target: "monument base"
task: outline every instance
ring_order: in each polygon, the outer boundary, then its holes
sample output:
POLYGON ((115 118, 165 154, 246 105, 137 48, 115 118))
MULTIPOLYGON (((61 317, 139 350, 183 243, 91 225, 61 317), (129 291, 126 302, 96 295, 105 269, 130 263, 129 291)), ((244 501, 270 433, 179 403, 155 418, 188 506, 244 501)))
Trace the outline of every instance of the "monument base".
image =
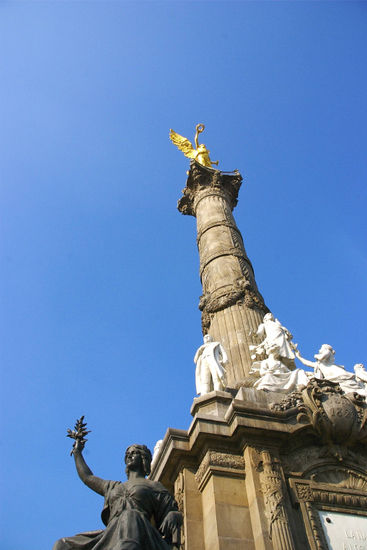
POLYGON ((287 395, 242 388, 234 395, 229 392, 213 392, 195 399, 191 409, 193 420, 188 431, 168 429, 158 456, 154 462, 151 479, 160 481, 173 492, 184 517, 183 546, 185 550, 329 550, 328 533, 325 528, 324 512, 330 512, 330 522, 339 517, 334 514, 347 514, 350 520, 354 516, 361 518, 357 534, 347 530, 339 536, 348 549, 353 536, 367 536, 366 524, 367 520, 367 429, 363 423, 367 415, 365 402, 356 396, 342 395, 337 385, 315 380, 304 389, 287 395))

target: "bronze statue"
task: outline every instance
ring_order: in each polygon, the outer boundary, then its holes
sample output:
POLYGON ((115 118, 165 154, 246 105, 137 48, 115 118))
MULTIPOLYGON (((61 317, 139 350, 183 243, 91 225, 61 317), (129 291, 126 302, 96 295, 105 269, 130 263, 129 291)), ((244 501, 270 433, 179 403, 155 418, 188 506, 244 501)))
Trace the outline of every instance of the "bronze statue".
POLYGON ((126 471, 128 479, 125 483, 118 481, 108 481, 93 475, 81 454, 86 441, 85 436, 88 432, 82 416, 77 422, 74 430, 68 430, 68 436, 75 440, 71 453, 74 457, 77 471, 80 478, 87 486, 105 498, 104 506, 101 517, 103 522, 107 527, 103 530, 93 531, 58 540, 52 550, 167 550, 178 549, 180 545, 180 527, 182 523, 182 515, 178 512, 176 502, 161 483, 145 479, 150 472, 151 453, 145 445, 139 445, 135 444, 128 447, 125 454, 126 471), (154 519, 154 526, 150 521, 154 519))
POLYGON ((175 132, 174 130, 170 129, 170 138, 174 145, 175 145, 183 152, 186 157, 193 159, 204 166, 212 168, 212 165, 218 165, 220 161, 211 161, 209 155, 210 151, 206 147, 204 144, 199 144, 198 139, 199 133, 203 132, 206 127, 202 124, 196 124, 195 144, 196 148, 195 150, 193 146, 189 140, 175 132))

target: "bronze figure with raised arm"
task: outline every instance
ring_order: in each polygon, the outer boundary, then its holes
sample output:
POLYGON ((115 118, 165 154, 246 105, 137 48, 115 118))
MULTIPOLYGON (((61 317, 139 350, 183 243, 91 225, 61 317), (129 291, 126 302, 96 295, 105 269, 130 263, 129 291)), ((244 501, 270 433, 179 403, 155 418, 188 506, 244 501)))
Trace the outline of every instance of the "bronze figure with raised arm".
POLYGON ((94 475, 84 460, 82 453, 85 444, 86 426, 83 416, 76 424, 74 431, 68 430, 68 436, 75 439, 72 452, 79 477, 88 487, 104 497, 104 507, 102 511, 102 520, 106 527, 104 530, 92 531, 69 537, 62 538, 54 544, 53 550, 171 550, 180 548, 180 529, 182 522, 182 517, 173 498, 161 483, 146 479, 150 472, 151 453, 145 445, 134 444, 128 447, 125 453, 125 461, 127 478, 127 482, 104 480, 94 475))

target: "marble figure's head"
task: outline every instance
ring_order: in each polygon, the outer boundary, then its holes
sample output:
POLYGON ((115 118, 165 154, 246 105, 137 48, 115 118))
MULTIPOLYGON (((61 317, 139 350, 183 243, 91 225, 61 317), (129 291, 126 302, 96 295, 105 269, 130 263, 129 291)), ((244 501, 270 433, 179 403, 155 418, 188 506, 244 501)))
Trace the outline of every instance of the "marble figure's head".
POLYGON ((125 455, 126 473, 128 474, 130 470, 141 468, 145 476, 147 476, 150 474, 151 468, 152 455, 150 450, 144 445, 134 444, 129 446, 126 450, 125 455))
POLYGON ((360 363, 358 363, 354 365, 354 370, 357 374, 358 371, 366 371, 365 366, 364 368, 364 364, 360 363))
POLYGON ((332 347, 332 346, 327 344, 323 344, 320 348, 319 352, 313 356, 315 359, 321 361, 326 362, 331 364, 334 362, 335 358, 335 351, 332 347))
POLYGON ((265 315, 263 319, 265 321, 270 320, 274 321, 274 317, 272 313, 270 312, 266 314, 265 315))
POLYGON ((213 341, 212 337, 208 334, 207 334, 205 335, 204 336, 204 343, 208 343, 213 341))

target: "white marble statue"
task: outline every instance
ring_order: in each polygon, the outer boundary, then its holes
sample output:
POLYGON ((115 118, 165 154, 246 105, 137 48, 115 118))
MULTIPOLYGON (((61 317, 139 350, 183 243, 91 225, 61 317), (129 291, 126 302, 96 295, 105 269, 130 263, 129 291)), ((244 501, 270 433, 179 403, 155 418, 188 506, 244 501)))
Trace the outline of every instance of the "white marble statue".
POLYGON ((293 335, 283 326, 281 324, 278 319, 275 319, 272 313, 267 313, 264 317, 262 322, 259 326, 256 335, 261 336, 265 335, 265 339, 257 346, 249 346, 250 350, 256 353, 250 357, 255 360, 257 354, 264 353, 269 356, 269 354, 275 352, 280 359, 282 363, 289 367, 294 368, 294 361, 295 357, 290 343, 293 335))
POLYGON ((364 384, 365 389, 367 394, 367 371, 362 363, 360 363, 354 365, 354 370, 357 381, 364 384))
POLYGON ((159 439, 156 443, 154 447, 154 449, 151 464, 153 464, 157 458, 158 455, 163 443, 163 439, 159 439))
MULTIPOLYGON (((304 359, 300 354, 298 350, 295 351, 297 358, 305 365, 314 369, 314 377, 318 379, 326 379, 332 382, 339 384, 344 393, 349 393, 354 392, 367 397, 367 393, 363 382, 358 380, 355 374, 347 371, 343 366, 335 364, 335 350, 329 344, 323 344, 318 353, 314 355, 315 362, 304 359)), ((360 368, 358 372, 362 372, 360 368)))
POLYGON ((196 392, 201 395, 208 393, 213 390, 219 391, 225 389, 226 379, 226 371, 224 366, 228 361, 226 353, 223 347, 219 342, 213 341, 212 337, 208 334, 204 336, 204 344, 200 346, 195 355, 194 360, 196 367, 196 392))
POLYGON ((287 366, 283 364, 277 350, 276 349, 269 353, 266 359, 254 363, 250 372, 253 373, 258 372, 260 378, 254 383, 254 388, 261 390, 278 392, 281 393, 288 393, 296 390, 300 390, 308 384, 309 378, 306 372, 302 369, 298 369, 290 370, 287 366))

